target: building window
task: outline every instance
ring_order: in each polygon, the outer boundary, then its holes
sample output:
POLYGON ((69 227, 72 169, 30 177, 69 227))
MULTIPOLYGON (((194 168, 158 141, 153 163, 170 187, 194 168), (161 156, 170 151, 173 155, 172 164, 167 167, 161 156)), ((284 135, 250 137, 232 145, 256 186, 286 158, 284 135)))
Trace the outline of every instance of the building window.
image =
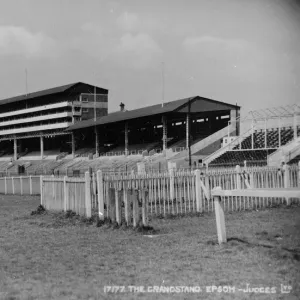
POLYGON ((89 102, 88 99, 88 97, 84 96, 86 97, 82 97, 82 102, 89 102))
POLYGON ((85 113, 89 112, 89 109, 88 108, 84 108, 83 107, 82 112, 85 113))

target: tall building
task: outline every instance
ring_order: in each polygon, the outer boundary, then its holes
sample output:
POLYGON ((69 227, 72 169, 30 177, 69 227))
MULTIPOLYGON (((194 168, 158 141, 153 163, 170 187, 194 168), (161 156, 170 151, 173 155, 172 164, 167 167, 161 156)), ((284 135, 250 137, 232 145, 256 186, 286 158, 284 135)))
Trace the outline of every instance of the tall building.
POLYGON ((0 100, 0 154, 10 156, 15 160, 18 158, 19 154, 28 151, 29 148, 40 152, 41 159, 46 149, 59 149, 59 151, 71 151, 70 140, 70 133, 64 130, 76 122, 108 115, 108 90, 80 82, 70 84, 6 99, 0 100))

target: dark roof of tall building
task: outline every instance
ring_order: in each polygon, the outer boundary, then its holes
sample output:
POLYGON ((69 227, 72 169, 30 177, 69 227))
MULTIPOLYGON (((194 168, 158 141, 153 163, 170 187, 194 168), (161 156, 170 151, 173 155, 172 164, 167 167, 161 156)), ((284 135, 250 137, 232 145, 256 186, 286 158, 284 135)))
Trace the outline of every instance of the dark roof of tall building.
MULTIPOLYGON (((51 95, 61 93, 70 90, 76 86, 81 84, 84 85, 89 86, 93 88, 94 86, 81 82, 75 82, 77 83, 73 83, 60 86, 35 92, 21 95, 4 99, 0 100, 0 105, 22 101, 31 99, 39 97, 51 95)), ((99 88, 103 90, 107 91, 107 89, 99 88)))
POLYGON ((67 130, 73 130, 85 128, 97 125, 101 125, 118 122, 150 116, 164 114, 174 112, 185 112, 187 108, 187 104, 195 101, 196 100, 203 100, 202 106, 200 107, 201 111, 227 110, 235 108, 239 108, 239 106, 233 105, 210 99, 205 98, 198 96, 193 96, 195 97, 186 98, 164 103, 164 105, 158 104, 137 109, 131 110, 119 111, 111 113, 106 116, 101 117, 96 119, 96 121, 93 119, 86 120, 78 122, 66 129, 67 130))

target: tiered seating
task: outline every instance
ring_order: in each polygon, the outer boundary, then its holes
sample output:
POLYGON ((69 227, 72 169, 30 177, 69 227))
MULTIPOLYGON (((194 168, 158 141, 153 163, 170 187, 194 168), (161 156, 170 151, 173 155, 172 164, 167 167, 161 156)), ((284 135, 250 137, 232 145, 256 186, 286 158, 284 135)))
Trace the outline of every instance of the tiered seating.
POLYGON ((45 167, 49 162, 50 161, 42 160, 33 160, 35 161, 31 161, 31 165, 26 168, 26 173, 29 174, 36 175, 45 174, 45 167))
POLYGON ((95 148, 82 148, 75 151, 75 156, 87 157, 88 156, 91 154, 95 154, 95 148))
POLYGON ((69 164, 64 164, 55 169, 55 172, 59 172, 60 174, 65 173, 67 168, 70 175, 73 171, 79 172, 78 171, 82 174, 92 168, 93 171, 101 170, 106 172, 109 171, 113 171, 115 172, 122 171, 122 172, 126 170, 129 171, 132 169, 136 169, 136 163, 143 161, 143 157, 136 155, 132 155, 127 157, 116 157, 112 158, 108 157, 101 157, 91 160, 78 160, 74 162, 69 162, 69 164))
MULTIPOLYGON (((185 148, 186 146, 186 138, 183 139, 182 139, 175 141, 176 142, 170 144, 170 147, 168 144, 168 147, 173 148, 171 149, 180 148, 185 148)), ((192 145, 198 142, 207 137, 207 135, 203 134, 195 136, 193 140, 191 141, 191 145, 192 145)))
POLYGON ((275 149, 271 149, 269 150, 256 150, 232 151, 228 151, 221 155, 211 162, 210 163, 211 166, 225 166, 240 165, 244 164, 245 159, 247 161, 247 165, 266 165, 267 163, 267 156, 277 150, 275 149))
MULTIPOLYGON (((158 142, 154 142, 152 143, 134 144, 129 144, 128 147, 128 151, 130 152, 134 152, 137 154, 145 150, 149 151, 157 147, 158 147, 159 143, 158 142)), ((109 152, 116 153, 124 153, 125 149, 124 150, 124 145, 121 145, 111 149, 109 152)))
MULTIPOLYGON (((275 129, 271 129, 267 130, 267 148, 278 148, 279 146, 279 130, 280 129, 276 128, 275 129)), ((262 130, 258 131, 256 131, 255 130, 253 139, 254 141, 254 149, 260 149, 265 148, 265 132, 262 130)), ((293 129, 290 127, 286 128, 281 128, 281 133, 280 131, 281 136, 280 141, 281 139, 281 146, 285 145, 293 139, 294 135, 293 129)), ((252 135, 250 135, 244 139, 241 143, 241 149, 251 149, 252 145, 251 143, 252 139, 252 135)), ((239 145, 238 145, 233 148, 234 149, 239 149, 239 145)), ((300 134, 300 126, 298 130, 300 134)))
POLYGON ((300 155, 297 156, 293 158, 293 159, 288 162, 288 164, 292 165, 293 164, 298 164, 300 160, 300 155))
POLYGON ((20 156, 20 160, 25 160, 27 161, 36 160, 40 161, 41 157, 41 152, 39 151, 32 151, 34 152, 30 152, 25 155, 21 157, 20 156))
POLYGON ((62 163, 54 169, 54 172, 58 172, 58 173, 62 174, 66 173, 67 169, 72 167, 74 165, 81 161, 77 159, 71 160, 67 159, 69 160, 66 160, 62 161, 62 163))
POLYGON ((10 162, 6 161, 0 161, 0 173, 5 173, 7 169, 7 168, 10 164, 10 162))

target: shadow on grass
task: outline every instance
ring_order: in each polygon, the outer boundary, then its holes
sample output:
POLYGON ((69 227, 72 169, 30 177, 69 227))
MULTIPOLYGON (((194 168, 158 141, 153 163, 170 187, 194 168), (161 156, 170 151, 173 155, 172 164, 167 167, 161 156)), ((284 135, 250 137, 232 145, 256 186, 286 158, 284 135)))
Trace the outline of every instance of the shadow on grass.
MULTIPOLYGON (((295 249, 291 249, 283 247, 278 247, 271 245, 262 244, 256 243, 251 243, 248 241, 236 237, 232 237, 227 239, 227 242, 231 242, 234 241, 242 243, 247 245, 251 247, 261 247, 270 249, 274 249, 280 252, 283 250, 288 252, 292 254, 293 255, 292 258, 298 261, 300 261, 300 250, 295 249)), ((289 257, 281 253, 280 256, 282 256, 282 258, 287 258, 289 257)), ((278 252, 277 254, 279 254, 278 252)))
MULTIPOLYGON (((76 214, 74 211, 69 210, 65 212, 50 212, 45 209, 42 205, 39 205, 36 210, 32 211, 29 218, 31 219, 34 218, 34 221, 31 221, 30 224, 39 226, 40 227, 48 227, 57 228, 73 226, 89 226, 102 227, 103 229, 107 229, 129 231, 136 233, 145 234, 145 233, 154 235, 160 233, 160 230, 156 230, 151 226, 144 226, 141 221, 134 227, 131 225, 128 225, 123 222, 121 225, 116 222, 108 219, 101 220, 98 215, 94 214, 90 218, 76 214)), ((132 224, 132 219, 130 223, 132 224)))

